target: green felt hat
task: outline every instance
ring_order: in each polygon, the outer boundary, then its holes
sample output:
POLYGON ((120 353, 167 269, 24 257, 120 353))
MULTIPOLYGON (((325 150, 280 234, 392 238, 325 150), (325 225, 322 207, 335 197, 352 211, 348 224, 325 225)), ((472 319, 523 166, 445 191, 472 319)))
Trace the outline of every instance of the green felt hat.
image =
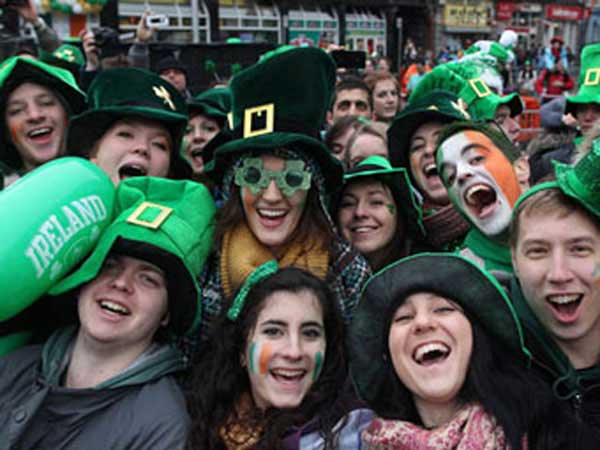
POLYGON ((318 162, 326 179, 328 186, 332 191, 339 186, 342 176, 342 167, 320 139, 320 130, 325 119, 335 83, 335 62, 323 50, 315 48, 299 48, 286 46, 263 55, 259 62, 239 72, 233 79, 230 85, 232 96, 232 122, 233 140, 216 150, 213 162, 206 169, 217 182, 221 181, 225 171, 240 154, 252 150, 272 151, 281 148, 304 152, 318 162))
POLYGON ((42 52, 41 60, 49 64, 68 69, 78 69, 85 64, 85 58, 83 53, 78 46, 70 44, 63 44, 52 53, 42 52))
POLYGON ((452 92, 439 89, 434 89, 416 97, 412 97, 408 105, 396 116, 387 132, 390 157, 393 167, 406 167, 411 177, 409 159, 409 153, 410 141, 415 131, 422 125, 429 122, 439 122, 444 124, 459 120, 470 120, 472 115, 465 101, 452 92))
POLYGON ((393 370, 385 359, 389 359, 388 338, 391 320, 395 311, 409 295, 422 292, 433 293, 451 300, 460 305, 470 319, 477 320, 488 333, 529 358, 530 354, 524 343, 523 332, 511 302, 498 281, 474 263, 456 254, 446 253, 422 253, 405 258, 393 263, 372 276, 364 287, 361 300, 356 308, 349 330, 347 345, 350 357, 349 363, 351 376, 360 397, 372 406, 382 389, 388 389, 384 382, 388 370, 393 370))
POLYGON ((596 103, 600 103, 600 43, 595 43, 584 47, 581 54, 581 65, 579 83, 579 90, 576 96, 567 97, 566 101, 565 112, 575 115, 578 104, 596 103))
MULTIPOLYGON (((5 107, 9 94, 16 88, 25 82, 33 82, 47 87, 57 94, 70 114, 79 114, 86 106, 86 95, 78 86, 72 74, 67 70, 52 66, 43 62, 28 58, 12 57, 4 61, 0 66, 0 115, 4 118, 5 107)), ((10 137, 6 133, 5 123, 0 129, 0 160, 16 169, 22 165, 16 150, 10 141, 10 137)))
POLYGON ((354 181, 366 178, 372 178, 379 179, 391 189, 395 201, 398 207, 407 221, 409 235, 415 237, 424 238, 426 234, 425 228, 422 219, 422 210, 414 194, 406 169, 402 168, 394 168, 387 158, 377 155, 373 155, 368 157, 355 166, 349 169, 344 176, 344 186, 346 186, 354 181))
POLYGON ((121 182, 118 187, 115 200, 114 220, 103 233, 96 247, 80 268, 56 284, 49 292, 54 295, 68 291, 96 278, 105 259, 111 250, 151 262, 164 270, 167 276, 169 293, 169 309, 172 329, 179 335, 192 333, 200 322, 199 288, 195 279, 201 271, 212 246, 212 238, 214 230, 214 215, 216 210, 213 198, 205 186, 191 181, 177 181, 154 177, 134 177, 121 182))
POLYGON ((591 150, 574 166, 569 165, 555 161, 553 162, 556 180, 538 184, 530 189, 520 196, 513 209, 513 218, 516 214, 521 204, 528 198, 542 190, 556 188, 561 190, 565 194, 573 198, 594 215, 600 217, 600 178, 598 175, 600 172, 600 138, 593 142, 591 150))
POLYGON ((197 114, 202 114, 210 118, 217 120, 220 124, 221 128, 226 124, 227 115, 231 110, 231 92, 229 88, 213 88, 205 91, 188 101, 188 107, 190 116, 197 114))
POLYGON ((438 66, 426 75, 417 86, 409 98, 411 102, 435 89, 441 89, 452 92, 464 100, 473 116, 472 120, 493 120, 497 108, 501 105, 507 105, 510 109, 512 118, 523 111, 523 104, 518 94, 514 93, 504 96, 496 95, 484 80, 485 72, 485 66, 474 62, 457 62, 455 63, 448 63, 438 66))

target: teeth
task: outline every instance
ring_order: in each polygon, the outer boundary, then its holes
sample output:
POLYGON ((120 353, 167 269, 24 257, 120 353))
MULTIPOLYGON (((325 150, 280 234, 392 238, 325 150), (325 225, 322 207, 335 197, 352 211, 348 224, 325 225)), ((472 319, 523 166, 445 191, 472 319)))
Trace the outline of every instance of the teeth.
POLYGON ((142 176, 146 175, 147 171, 146 168, 140 165, 136 164, 126 164, 122 166, 121 166, 119 170, 119 174, 122 176, 142 176))
POLYGON ((477 185, 473 186, 468 189, 465 194, 465 198, 468 204, 473 205, 477 204, 477 200, 474 198, 477 193, 490 191, 490 190, 487 186, 481 185, 477 185))
POLYGON ((51 128, 47 127, 43 128, 41 128, 34 130, 28 133, 29 138, 30 137, 34 137, 45 134, 49 133, 53 130, 51 128))
POLYGON ((124 307, 123 306, 113 302, 104 300, 100 302, 101 307, 110 311, 125 315, 127 315, 130 313, 129 310, 124 307))
POLYGON ((414 358, 418 363, 422 362, 427 354, 433 352, 439 352, 445 355, 449 353, 450 349, 446 345, 439 343, 432 343, 426 344, 421 346, 416 349, 414 358))
POLYGON ((435 164, 430 164, 426 166, 425 167, 423 170, 425 174, 425 175, 429 176, 433 175, 437 175, 437 168, 435 164))
POLYGON ((548 299, 551 303, 559 304, 562 305, 574 302, 579 300, 581 296, 579 295, 558 295, 554 296, 549 296, 548 299))
POLYGON ((358 228, 353 228, 352 231, 356 233, 360 233, 372 231, 371 230, 374 228, 370 227, 356 227, 358 228))
POLYGON ((292 379, 293 378, 303 377, 306 372, 306 370, 302 369, 273 369, 275 370, 271 370, 272 374, 276 376, 292 379))
POLYGON ((286 212, 285 211, 281 211, 267 210, 259 209, 261 210, 258 210, 260 215, 265 216, 271 218, 277 218, 285 216, 286 212))

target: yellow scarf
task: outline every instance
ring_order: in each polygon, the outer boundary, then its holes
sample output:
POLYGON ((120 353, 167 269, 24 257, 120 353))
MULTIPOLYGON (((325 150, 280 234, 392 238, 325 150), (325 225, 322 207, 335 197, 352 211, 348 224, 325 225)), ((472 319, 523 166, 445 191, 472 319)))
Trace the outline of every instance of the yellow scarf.
POLYGON ((281 257, 277 258, 272 252, 261 244, 256 238, 245 222, 233 229, 227 231, 224 235, 221 250, 220 266, 222 277, 222 287, 227 297, 231 296, 244 282, 250 273, 260 265, 272 259, 277 259, 280 267, 295 266, 306 270, 323 280, 328 272, 329 252, 325 249, 324 240, 320 237, 311 238, 306 242, 300 243, 292 242, 284 250, 281 257))
POLYGON ((219 428, 219 434, 225 446, 228 450, 250 450, 254 448, 258 442, 263 432, 263 427, 253 416, 254 404, 251 396, 247 392, 241 396, 235 407, 236 414, 232 413, 225 424, 219 428))

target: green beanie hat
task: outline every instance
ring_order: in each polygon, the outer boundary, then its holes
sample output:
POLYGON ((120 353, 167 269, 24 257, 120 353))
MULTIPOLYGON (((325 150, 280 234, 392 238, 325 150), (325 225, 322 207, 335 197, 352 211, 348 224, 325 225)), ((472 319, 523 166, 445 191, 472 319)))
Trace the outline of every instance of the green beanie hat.
POLYGON ((581 65, 579 81, 579 90, 576 96, 567 97, 566 101, 565 112, 575 115, 578 104, 600 103, 600 43, 586 45, 581 52, 581 65))
POLYGON ((78 46, 70 44, 63 44, 52 53, 42 52, 41 60, 51 65, 55 65, 59 67, 63 67, 69 69, 74 68, 78 69, 85 64, 85 56, 78 46))
POLYGON ((115 202, 115 219, 102 235, 98 244, 92 253, 79 269, 62 280, 49 291, 54 295, 68 291, 95 278, 98 274, 109 252, 114 251, 151 262, 164 270, 168 281, 170 321, 173 331, 179 335, 192 333, 199 324, 201 309, 199 298, 199 289, 196 279, 203 267, 212 246, 215 206, 212 196, 205 186, 191 181, 178 181, 152 177, 135 177, 122 181, 118 186, 115 202))
POLYGON ((188 101, 188 108, 190 117, 196 114, 201 114, 218 121, 221 128, 225 126, 228 114, 231 110, 231 92, 229 88, 212 88, 201 93, 191 100, 188 101))
POLYGON ((473 62, 458 62, 444 64, 436 67, 423 78, 409 98, 409 102, 435 89, 442 89, 453 93, 465 101, 473 115, 472 119, 482 121, 494 119, 496 109, 501 105, 507 105, 510 109, 512 118, 523 111, 523 105, 519 96, 515 93, 504 96, 496 95, 484 80, 486 66, 473 62))
POLYGON ((217 182, 221 182, 225 171, 242 153, 252 150, 273 151, 281 147, 303 152, 317 161, 326 179, 327 184, 331 191, 340 186, 342 175, 342 167, 320 139, 320 131, 329 106, 335 83, 335 64, 332 58, 321 49, 310 48, 283 47, 263 55, 259 62, 239 72, 233 79, 230 85, 232 96, 232 122, 233 140, 216 150, 213 162, 206 169, 217 182))
MULTIPOLYGON (((4 61, 0 66, 0 111, 1 117, 5 116, 5 109, 8 97, 13 90, 25 82, 30 82, 45 86, 57 94, 69 114, 78 114, 86 107, 86 95, 78 86, 73 76, 68 70, 52 66, 43 62, 28 58, 12 57, 4 61)), ((14 168, 19 168, 22 164, 19 156, 8 135, 5 120, 3 125, 0 129, 0 160, 14 168)))

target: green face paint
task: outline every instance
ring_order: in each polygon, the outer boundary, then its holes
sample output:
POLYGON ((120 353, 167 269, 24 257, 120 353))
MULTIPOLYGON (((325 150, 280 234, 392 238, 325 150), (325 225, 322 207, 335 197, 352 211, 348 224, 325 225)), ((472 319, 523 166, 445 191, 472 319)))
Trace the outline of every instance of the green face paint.
POLYGON ((312 376, 313 381, 316 381, 319 376, 323 366, 323 356, 322 352, 316 352, 315 357, 315 365, 313 373, 313 378, 312 376))
POLYGON ((254 362, 254 356, 256 349, 256 343, 252 342, 249 349, 248 356, 248 360, 249 368, 250 372, 255 373, 257 373, 256 370, 254 362))
POLYGON ((396 213, 396 209, 395 205, 391 204, 387 204, 386 206, 388 209, 391 215, 395 215, 396 213))

